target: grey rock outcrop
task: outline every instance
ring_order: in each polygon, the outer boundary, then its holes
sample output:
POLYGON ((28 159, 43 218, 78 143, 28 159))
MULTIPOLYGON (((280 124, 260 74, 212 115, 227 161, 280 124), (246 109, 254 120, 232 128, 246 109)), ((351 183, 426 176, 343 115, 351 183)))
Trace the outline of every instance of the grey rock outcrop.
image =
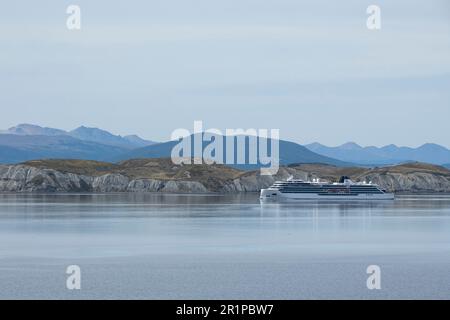
POLYGON ((210 191, 203 185, 199 182, 195 181, 166 181, 151 179, 135 179, 130 181, 125 191, 130 192, 168 192, 199 193, 206 193, 210 191))
POLYGON ((131 181, 130 181, 127 187, 127 191, 130 192, 159 192, 164 187, 164 183, 163 182, 159 180, 149 179, 136 179, 131 181))
POLYGON ((73 192, 92 191, 92 183, 94 179, 91 177, 69 173, 62 173, 58 171, 50 169, 40 169, 28 166, 20 165, 15 165, 11 166, 0 166, 0 191, 9 192, 73 192))
MULTIPOLYGON (((46 169, 25 165, 0 165, 0 192, 153 192, 184 193, 205 193, 215 191, 225 193, 248 192, 256 192, 271 185, 277 180, 284 180, 290 176, 298 179, 309 180, 320 177, 320 170, 309 170, 302 167, 281 167, 276 176, 262 176, 258 172, 247 172, 234 179, 218 181, 213 185, 207 184, 187 178, 183 180, 177 179, 167 180, 143 178, 134 179, 120 173, 106 173, 95 177, 86 175, 63 172, 52 169, 46 169)), ((413 171, 397 172, 399 171, 361 169, 361 174, 355 177, 355 181, 371 181, 392 192, 435 192, 450 193, 450 173, 441 168, 434 170, 413 171)))
POLYGON ((119 174, 106 174, 95 178, 92 184, 92 189, 97 192, 122 192, 126 191, 130 181, 126 176, 119 174))
POLYGON ((131 180, 126 176, 119 174, 107 174, 97 177, 93 177, 68 173, 64 173, 51 169, 40 169, 33 167, 22 165, 12 165, 10 166, 0 166, 0 192, 102 192, 180 192, 203 193, 209 192, 207 188, 199 182, 195 181, 163 181, 151 179, 135 179, 131 180))
POLYGON ((374 183, 391 192, 429 192, 450 193, 450 181, 445 176, 427 173, 402 174, 398 173, 388 173, 386 174, 369 174, 361 176, 360 179, 364 181, 371 181, 374 183))

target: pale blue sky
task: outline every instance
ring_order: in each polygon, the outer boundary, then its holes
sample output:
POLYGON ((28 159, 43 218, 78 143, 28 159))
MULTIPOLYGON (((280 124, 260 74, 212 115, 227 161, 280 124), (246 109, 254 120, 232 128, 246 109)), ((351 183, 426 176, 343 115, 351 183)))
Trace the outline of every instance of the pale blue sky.
POLYGON ((417 146, 426 142, 434 142, 450 147, 450 2, 445 0, 425 1, 360 1, 239 0, 81 1, 15 1, 0 5, 0 129, 24 122, 67 129, 83 125, 100 127, 117 134, 136 133, 148 139, 166 141, 173 130, 180 127, 192 129, 194 120, 203 120, 206 128, 280 128, 280 138, 305 143, 316 141, 332 146, 349 141, 378 146, 393 143, 400 145, 417 146), (82 31, 66 30, 66 6, 77 3, 82 9, 82 31), (366 7, 374 3, 381 7, 382 30, 369 32, 366 27, 366 7))

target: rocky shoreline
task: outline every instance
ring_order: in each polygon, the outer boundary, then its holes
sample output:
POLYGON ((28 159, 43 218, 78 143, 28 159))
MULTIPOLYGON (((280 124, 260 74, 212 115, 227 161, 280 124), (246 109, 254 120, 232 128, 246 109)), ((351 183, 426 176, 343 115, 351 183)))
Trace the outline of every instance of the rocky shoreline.
MULTIPOLYGON (((58 166, 54 163, 46 161, 26 163, 17 165, 0 165, 0 192, 152 192, 183 193, 209 193, 214 192, 223 193, 256 192, 271 185, 274 181, 286 179, 290 176, 301 179, 308 180, 319 178, 333 181, 341 175, 347 175, 356 181, 372 181, 390 192, 405 193, 450 193, 450 171, 442 167, 425 164, 417 163, 391 167, 369 169, 365 168, 345 168, 316 164, 295 165, 281 168, 276 176, 261 176, 258 171, 244 172, 222 166, 177 166, 171 165, 165 160, 146 160, 142 159, 108 167, 104 163, 94 164, 93 170, 87 171, 83 166, 71 167, 70 162, 64 163, 58 162, 58 166)), ((92 161, 85 165, 93 166, 92 161)))

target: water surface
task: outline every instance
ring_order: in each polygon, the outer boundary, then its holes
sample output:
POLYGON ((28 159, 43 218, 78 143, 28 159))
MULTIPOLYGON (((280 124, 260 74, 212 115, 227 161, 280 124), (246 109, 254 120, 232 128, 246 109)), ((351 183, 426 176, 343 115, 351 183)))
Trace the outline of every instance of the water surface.
POLYGON ((330 202, 260 203, 256 194, 236 195, 91 194, 0 194, 0 298, 13 299, 17 298, 72 299, 84 298, 157 299, 324 299, 431 298, 450 299, 450 196, 401 196, 396 201, 378 202, 330 202), (82 289, 75 291, 66 290, 66 266, 80 265, 82 272, 82 289), (382 290, 368 290, 366 269, 370 264, 381 267, 382 290))

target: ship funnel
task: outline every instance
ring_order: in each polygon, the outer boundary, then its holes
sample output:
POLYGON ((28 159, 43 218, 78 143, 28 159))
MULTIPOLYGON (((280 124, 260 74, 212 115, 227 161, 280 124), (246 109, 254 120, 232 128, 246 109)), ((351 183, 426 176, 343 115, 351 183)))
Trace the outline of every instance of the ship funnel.
POLYGON ((346 181, 344 180, 349 180, 351 179, 347 176, 341 176, 340 181, 339 179, 339 183, 343 183, 346 181))

